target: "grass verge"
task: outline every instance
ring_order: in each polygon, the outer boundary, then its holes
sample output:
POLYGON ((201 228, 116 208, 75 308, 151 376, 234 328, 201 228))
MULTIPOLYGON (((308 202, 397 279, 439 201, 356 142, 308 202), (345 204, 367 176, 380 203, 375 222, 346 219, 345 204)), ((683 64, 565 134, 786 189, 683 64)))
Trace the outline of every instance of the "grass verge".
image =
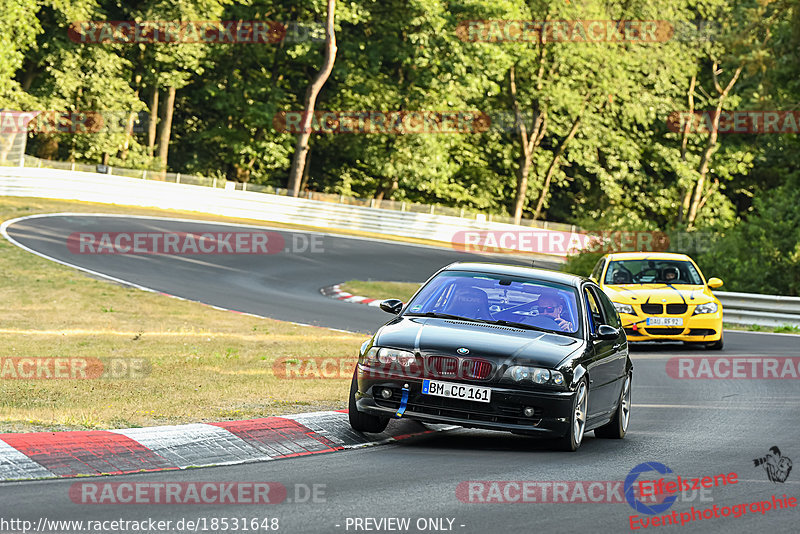
MULTIPOLYGON (((118 428, 251 418, 316 410, 345 408, 350 377, 293 380, 280 378, 272 372, 275 360, 308 361, 321 357, 353 360, 364 337, 315 327, 303 327, 280 321, 251 317, 96 280, 80 272, 28 253, 0 238, 0 314, 0 432, 118 428), (45 358, 112 359, 120 363, 147 360, 147 372, 134 378, 64 379, 20 379, 20 360, 45 358)), ((0 220, 26 215, 61 211, 176 216, 174 212, 42 199, 0 197, 0 220)), ((232 221, 228 218, 179 214, 189 218, 232 221)))
POLYGON ((340 289, 354 295, 382 300, 390 298, 396 298, 401 300, 406 303, 419 288, 421 284, 417 283, 394 282, 380 281, 364 281, 353 280, 340 284, 340 289))
POLYGON ((754 332, 781 333, 800 334, 800 327, 789 325, 785 325, 777 327, 773 327, 758 325, 737 325, 726 323, 723 324, 724 329, 743 331, 754 332))

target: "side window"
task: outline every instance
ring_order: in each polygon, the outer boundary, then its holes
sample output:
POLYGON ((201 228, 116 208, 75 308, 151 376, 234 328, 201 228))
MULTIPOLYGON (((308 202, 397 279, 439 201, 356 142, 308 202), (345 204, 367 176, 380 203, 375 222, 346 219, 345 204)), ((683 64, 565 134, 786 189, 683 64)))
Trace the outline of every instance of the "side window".
POLYGON ((604 310, 606 319, 606 324, 616 328, 621 328, 621 323, 618 314, 613 304, 605 293, 601 290, 597 291, 600 302, 604 310))
POLYGON ((596 265, 593 270, 590 277, 594 281, 599 283, 602 272, 606 262, 606 258, 601 258, 596 265))
POLYGON ((604 324, 602 315, 601 308, 593 291, 592 292, 588 286, 584 286, 584 293, 590 313, 591 331, 594 332, 599 325, 604 324))

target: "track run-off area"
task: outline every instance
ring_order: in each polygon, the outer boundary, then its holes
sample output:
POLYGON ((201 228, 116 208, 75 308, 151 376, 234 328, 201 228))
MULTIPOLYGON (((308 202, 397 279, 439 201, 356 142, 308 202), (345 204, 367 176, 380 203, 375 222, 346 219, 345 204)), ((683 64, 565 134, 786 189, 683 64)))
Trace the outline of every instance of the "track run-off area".
MULTIPOLYGON (((800 379, 675 378, 666 368, 670 358, 750 358, 754 365, 763 357, 800 357, 800 338, 790 335, 726 331, 723 352, 693 349, 677 344, 634 346, 631 351, 634 368, 632 417, 627 437, 620 441, 595 439, 590 432, 577 453, 554 452, 533 438, 480 430, 460 429, 431 433, 375 447, 248 464, 84 479, 102 483, 278 482, 287 488, 287 498, 273 504, 166 505, 162 504, 77 504, 69 494, 76 479, 0 483, 0 513, 39 523, 41 517, 65 520, 140 520, 148 518, 173 522, 199 518, 278 519, 279 532, 332 532, 451 531, 467 533, 510 532, 630 532, 630 516, 637 514, 627 502, 621 484, 636 465, 654 461, 670 468, 669 480, 737 473, 737 482, 702 492, 684 492, 666 513, 727 507, 785 496, 800 498, 800 472, 797 467, 784 482, 771 482, 763 465, 754 465, 776 445, 784 457, 800 462, 800 379), (560 482, 585 481, 581 488, 605 488, 581 497, 571 484, 565 493, 560 482), (388 518, 410 519, 408 530, 399 530, 388 518), (520 488, 539 488, 523 498, 520 488), (317 487, 319 493, 312 499, 306 490, 317 487), (483 481, 511 481, 493 486, 483 481)), ((499 256, 484 257, 442 248, 321 233, 191 220, 115 215, 58 214, 20 218, 4 225, 4 233, 13 242, 31 252, 108 280, 224 308, 276 319, 363 333, 367 336, 391 317, 378 308, 343 302, 323 296, 319 289, 349 280, 380 280, 422 282, 448 262, 481 260, 529 264, 525 259, 499 256), (80 249, 80 234, 212 233, 266 231, 283 245, 270 253, 142 254, 102 254, 80 249)), ((800 507, 690 520, 681 526, 650 526, 647 531, 678 528, 687 532, 797 532, 800 507)), ((555 267, 538 261, 536 266, 555 267)))

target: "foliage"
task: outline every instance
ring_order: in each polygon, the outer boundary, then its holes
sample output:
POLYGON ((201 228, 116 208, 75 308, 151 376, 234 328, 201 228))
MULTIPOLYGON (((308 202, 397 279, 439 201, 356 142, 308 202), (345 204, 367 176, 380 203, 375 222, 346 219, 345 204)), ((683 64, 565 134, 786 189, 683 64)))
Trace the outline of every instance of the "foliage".
MULTIPOLYGON (((725 84, 741 71, 722 103, 722 110, 790 110, 800 101, 800 10, 795 0, 584 0, 580 2, 503 0, 339 0, 336 12, 337 53, 334 68, 316 103, 319 111, 478 111, 493 119, 488 131, 456 134, 316 133, 311 136, 307 183, 309 190, 471 208, 502 215, 512 214, 525 158, 510 85, 513 68, 520 114, 529 133, 536 113, 545 111, 548 123, 530 154, 522 213, 529 218, 541 204, 541 219, 575 224, 591 230, 668 230, 688 228, 684 206, 695 189, 700 192, 694 229, 724 233, 720 246, 732 247, 755 238, 753 224, 775 225, 792 193, 786 184, 798 173, 799 135, 721 135, 715 140, 702 131, 685 135, 667 128, 670 114, 690 109, 690 86, 694 110, 712 111, 721 99, 714 82, 725 84), (458 31, 459 25, 478 20, 660 20, 673 26, 674 34, 658 42, 591 42, 549 41, 475 42, 458 31), (707 176, 701 180, 703 155, 710 157, 707 176)), ((323 44, 316 39, 325 17, 325 0, 148 0, 126 3, 109 0, 5 0, 0 19, 9 30, 0 35, 0 108, 75 111, 147 112, 157 91, 162 111, 149 115, 163 125, 168 88, 176 89, 171 131, 157 133, 168 141, 168 169, 285 188, 295 143, 294 135, 275 128, 273 118, 280 112, 301 110, 305 89, 323 61, 323 44), (276 21, 301 30, 278 42, 257 44, 183 43, 80 43, 68 38, 70 23, 89 20, 213 20, 276 21)), ((118 131, 94 134, 32 133, 28 151, 49 158, 141 168, 159 168, 146 127, 131 133, 118 131)), ((744 266, 734 269, 724 257, 707 256, 732 286, 757 287, 744 266)), ((770 247, 760 245, 752 249, 752 265, 770 263, 776 250, 792 256, 791 241, 770 247)), ((797 291, 795 265, 783 258, 789 272, 769 279, 773 292, 797 291)), ((582 271, 583 258, 569 264, 582 271)))

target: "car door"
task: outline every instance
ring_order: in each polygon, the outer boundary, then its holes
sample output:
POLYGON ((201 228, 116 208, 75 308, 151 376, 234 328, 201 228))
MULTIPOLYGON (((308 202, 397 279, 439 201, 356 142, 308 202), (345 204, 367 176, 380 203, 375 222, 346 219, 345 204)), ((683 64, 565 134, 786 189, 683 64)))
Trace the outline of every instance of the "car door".
POLYGON ((606 323, 620 331, 617 340, 613 342, 612 347, 614 351, 609 362, 612 371, 612 377, 615 383, 614 387, 610 388, 617 394, 612 396, 611 401, 615 403, 618 395, 621 391, 622 381, 626 375, 626 369, 628 349, 627 338, 622 327, 620 318, 613 304, 606 294, 602 290, 598 290, 598 296, 604 311, 604 316, 607 322, 606 323))
POLYGON ((596 264, 590 276, 591 279, 600 285, 600 278, 602 274, 606 262, 606 258, 602 257, 596 264))
POLYGON ((598 338, 596 333, 600 325, 607 324, 606 315, 599 296, 601 292, 597 286, 586 283, 582 290, 588 311, 591 351, 590 359, 587 366, 590 382, 590 389, 588 411, 588 418, 601 416, 609 412, 614 403, 612 388, 615 380, 614 365, 614 356, 617 351, 615 347, 616 340, 603 340, 598 338))

